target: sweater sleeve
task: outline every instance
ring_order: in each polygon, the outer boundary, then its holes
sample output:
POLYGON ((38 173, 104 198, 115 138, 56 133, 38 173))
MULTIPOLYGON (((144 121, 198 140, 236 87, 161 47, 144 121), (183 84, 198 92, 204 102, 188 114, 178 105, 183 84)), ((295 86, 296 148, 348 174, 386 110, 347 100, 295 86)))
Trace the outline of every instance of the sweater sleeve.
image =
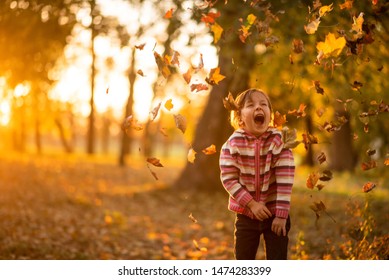
POLYGON ((290 207, 292 188, 294 181, 295 167, 293 154, 290 149, 283 149, 280 154, 276 156, 276 160, 274 166, 275 170, 276 190, 275 212, 275 216, 282 218, 287 218, 289 213, 290 207))
POLYGON ((249 192, 240 184, 239 180, 240 170, 238 167, 234 154, 233 149, 228 141, 223 145, 221 150, 219 163, 221 172, 220 175, 222 184, 225 189, 234 200, 244 208, 253 198, 249 192))

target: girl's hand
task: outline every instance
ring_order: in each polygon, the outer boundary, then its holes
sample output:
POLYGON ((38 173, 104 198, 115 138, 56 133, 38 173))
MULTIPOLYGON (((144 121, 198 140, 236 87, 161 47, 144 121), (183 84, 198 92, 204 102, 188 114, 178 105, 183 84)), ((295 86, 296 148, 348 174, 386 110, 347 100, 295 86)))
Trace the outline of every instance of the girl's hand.
POLYGON ((272 215, 270 211, 265 205, 263 202, 258 202, 253 199, 247 204, 248 208, 252 211, 255 217, 256 218, 261 221, 271 217, 272 215))
POLYGON ((275 217, 272 223, 271 230, 276 234, 279 236, 286 236, 287 232, 286 231, 286 223, 287 219, 276 217, 275 217))

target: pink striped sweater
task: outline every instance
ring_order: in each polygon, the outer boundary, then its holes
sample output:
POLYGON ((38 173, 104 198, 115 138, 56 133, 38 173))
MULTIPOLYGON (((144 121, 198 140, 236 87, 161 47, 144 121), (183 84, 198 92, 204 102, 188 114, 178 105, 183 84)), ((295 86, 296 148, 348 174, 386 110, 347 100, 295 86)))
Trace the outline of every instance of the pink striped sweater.
POLYGON ((289 213, 291 197, 295 168, 293 155, 290 149, 284 149, 282 139, 281 132, 273 128, 269 128, 265 133, 258 138, 241 129, 236 130, 230 137, 222 147, 220 157, 221 180, 224 187, 230 196, 228 209, 235 212, 254 218, 253 214, 247 206, 247 203, 253 199, 257 201, 264 202, 268 208, 276 217, 287 218, 289 213))

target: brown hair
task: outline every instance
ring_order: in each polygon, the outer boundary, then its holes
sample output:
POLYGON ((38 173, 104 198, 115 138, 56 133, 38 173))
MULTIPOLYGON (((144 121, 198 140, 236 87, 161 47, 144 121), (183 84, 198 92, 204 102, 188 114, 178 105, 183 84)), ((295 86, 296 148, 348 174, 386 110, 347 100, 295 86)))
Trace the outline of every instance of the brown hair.
POLYGON ((236 97, 235 102, 238 108, 239 109, 233 110, 231 112, 230 119, 230 123, 234 129, 236 129, 240 128, 241 114, 241 110, 246 102, 246 101, 250 99, 252 94, 256 92, 261 93, 266 99, 268 103, 268 105, 270 109, 270 113, 272 114, 272 105, 269 97, 263 90, 255 88, 251 88, 242 92, 236 97))

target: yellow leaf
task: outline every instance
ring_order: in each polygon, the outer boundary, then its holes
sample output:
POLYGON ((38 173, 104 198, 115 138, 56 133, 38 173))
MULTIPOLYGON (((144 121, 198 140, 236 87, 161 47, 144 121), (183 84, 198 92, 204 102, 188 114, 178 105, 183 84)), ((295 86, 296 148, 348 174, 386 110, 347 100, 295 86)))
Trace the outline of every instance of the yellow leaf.
POLYGON ((255 15, 251 14, 247 16, 247 21, 249 26, 253 25, 257 17, 255 15))
POLYGON ((329 33, 326 37, 324 42, 321 42, 317 43, 316 47, 319 52, 320 58, 326 58, 332 56, 336 57, 337 56, 341 53, 346 44, 346 41, 344 37, 342 37, 336 38, 334 34, 333 33, 329 33))
POLYGON ((191 148, 190 149, 188 153, 187 158, 190 163, 194 163, 196 156, 197 152, 195 151, 191 148))
POLYGON ((314 34, 317 30, 320 23, 320 18, 319 16, 316 20, 312 21, 307 25, 305 26, 304 24, 304 28, 307 34, 314 34))
POLYGON ((225 76, 220 74, 220 68, 218 67, 216 68, 211 69, 209 76, 206 79, 207 82, 212 85, 216 85, 225 78, 225 76))
POLYGON ((363 16, 365 15, 361 12, 358 17, 353 17, 352 31, 355 31, 358 38, 359 38, 363 35, 362 32, 362 27, 364 20, 363 16))
POLYGON ((166 101, 164 105, 165 108, 170 111, 174 106, 172 102, 172 99, 170 99, 166 101))
POLYGON ((213 144, 208 147, 202 150, 203 153, 207 155, 210 155, 216 153, 216 146, 213 144))
POLYGON ((323 6, 320 8, 319 13, 320 17, 322 17, 328 12, 332 11, 333 7, 333 2, 331 5, 323 6))
POLYGON ((211 30, 214 34, 214 43, 216 44, 220 39, 223 32, 223 28, 218 24, 216 22, 211 26, 211 30))

